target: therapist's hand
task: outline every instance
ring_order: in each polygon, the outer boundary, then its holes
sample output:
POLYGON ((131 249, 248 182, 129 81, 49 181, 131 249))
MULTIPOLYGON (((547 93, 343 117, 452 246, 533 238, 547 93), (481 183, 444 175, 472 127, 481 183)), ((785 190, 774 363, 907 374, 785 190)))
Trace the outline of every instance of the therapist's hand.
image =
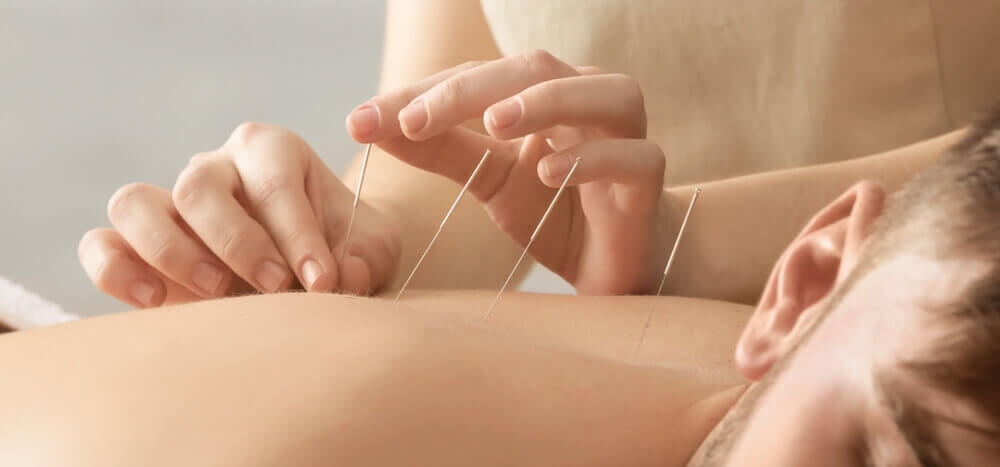
POLYGON ((494 152, 469 190, 481 201, 500 229, 524 245, 577 156, 583 160, 570 181, 570 185, 529 252, 536 260, 574 285, 579 293, 600 294, 654 293, 665 259, 668 238, 673 231, 667 221, 663 185, 665 159, 659 146, 646 139, 646 118, 643 95, 635 79, 619 74, 605 74, 593 68, 575 68, 540 50, 491 62, 466 64, 430 77, 411 86, 372 98, 351 112, 347 120, 348 131, 358 142, 373 142, 402 161, 464 184, 487 147, 494 152), (488 136, 457 125, 482 115, 488 136))
POLYGON ((339 264, 354 196, 299 136, 281 127, 251 122, 238 127, 221 148, 194 156, 178 178, 172 191, 145 184, 130 184, 118 190, 109 201, 108 214, 114 229, 93 229, 82 238, 79 249, 81 262, 97 288, 125 302, 143 307, 253 292, 280 292, 296 285, 313 292, 344 291, 360 294, 369 293, 386 285, 396 270, 401 247, 397 225, 368 204, 360 203, 344 264, 339 264))

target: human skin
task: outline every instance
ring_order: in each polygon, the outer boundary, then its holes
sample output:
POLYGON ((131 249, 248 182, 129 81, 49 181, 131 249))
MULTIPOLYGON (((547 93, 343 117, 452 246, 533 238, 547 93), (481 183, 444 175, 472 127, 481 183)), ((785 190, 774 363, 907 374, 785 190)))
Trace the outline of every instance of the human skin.
POLYGON ((743 306, 686 299, 626 297, 586 298, 508 293, 488 323, 480 319, 492 292, 413 292, 400 302, 323 294, 279 294, 227 299, 107 316, 0 337, 0 367, 5 369, 0 398, 0 465, 151 465, 409 465, 681 465, 743 390, 728 357, 749 312, 743 306), (656 309, 643 346, 629 363, 653 303, 656 309))
MULTIPOLYGON (((421 80, 417 77, 384 90, 354 110, 347 118, 347 129, 358 142, 375 144, 391 157, 374 156, 349 247, 344 242, 354 196, 303 139, 286 129, 259 123, 240 124, 220 148, 197 154, 180 174, 172 190, 141 184, 125 185, 110 198, 108 212, 113 227, 90 230, 81 241, 80 258, 96 287, 134 306, 146 307, 244 293, 247 289, 270 293, 289 289, 295 279, 307 290, 364 293, 398 287, 427 241, 458 186, 430 173, 464 184, 488 147, 493 153, 469 188, 469 197, 481 202, 466 219, 460 206, 439 239, 439 250, 477 259, 476 263, 447 261, 448 271, 434 265, 445 257, 431 255, 415 285, 437 288, 494 287, 513 261, 512 244, 525 244, 564 176, 549 172, 554 162, 582 161, 528 255, 587 295, 648 294, 656 290, 670 241, 675 237, 692 187, 662 188, 664 155, 656 143, 647 139, 644 101, 639 84, 627 76, 569 64, 543 51, 530 52, 487 62, 470 62, 421 80), (498 117, 509 104, 518 109, 518 118, 503 125, 498 117), (455 126, 481 116, 485 126, 478 131, 455 126), (407 121, 414 113, 428 117, 419 129, 407 121), (476 283, 474 277, 499 275, 490 283, 476 283), (399 162, 413 165, 399 173, 399 162)), ((754 175, 705 184, 706 193, 691 226, 699 241, 684 248, 674 265, 675 277, 667 290, 670 294, 751 303, 759 296, 765 273, 807 214, 861 177, 876 179, 891 191, 962 135, 960 131, 879 155, 840 163, 754 175)), ((390 38, 397 36, 394 22, 396 6, 390 8, 390 38)), ((389 47, 385 73, 392 71, 389 47)), ((408 15, 403 30, 413 27, 408 15)), ((435 14, 433 21, 450 21, 435 14)))
MULTIPOLYGON (((102 318, 0 338, 0 365, 13 375, 0 392, 0 419, 16 421, 17 430, 0 431, 0 439, 17 448, 0 452, 10 456, 62 455, 113 466, 134 451, 106 447, 103 436, 138 450, 158 453, 167 437, 186 434, 168 449, 185 460, 190 452, 212 451, 211 465, 324 462, 334 455, 350 464, 647 465, 743 466, 748 465, 860 465, 866 457, 881 465, 917 465, 914 444, 906 442, 872 376, 897 375, 906 356, 930 351, 942 329, 927 321, 927 308, 951 299, 983 273, 968 259, 932 257, 918 250, 879 261, 847 287, 865 252, 864 246, 883 210, 885 191, 875 183, 859 183, 817 213, 783 252, 753 313, 738 305, 643 297, 588 297, 506 296, 488 324, 480 320, 493 293, 435 296, 436 292, 407 294, 403 303, 325 295, 276 295, 216 301, 102 318), (651 311, 647 338, 634 351, 651 311), (753 384, 745 385, 732 373, 734 367, 753 384), (76 434, 83 423, 92 423, 83 436, 76 434), (182 413, 198 413, 194 423, 182 413)), ((955 398, 931 390, 919 400, 957 423, 941 427, 945 452, 970 465, 991 465, 988 421, 955 398)), ((885 394, 895 398, 918 389, 904 384, 885 394)))
MULTIPOLYGON (((940 154, 942 149, 958 139, 961 132, 954 133, 878 154, 837 163, 772 172, 740 178, 740 197, 727 198, 719 203, 748 207, 734 214, 740 219, 755 218, 738 231, 748 240, 740 243, 723 224, 706 223, 704 231, 713 233, 695 252, 679 258, 674 270, 679 280, 672 284, 672 293, 753 304, 765 284, 769 269, 787 243, 794 238, 800 226, 826 202, 861 179, 874 179, 891 191, 940 154), (701 258, 720 246, 719 237, 726 237, 722 247, 727 251, 706 264, 701 258), (726 281, 714 280, 724 273, 726 281), (768 189, 756 189, 762 183, 768 189)), ((422 78, 465 62, 500 58, 478 3, 445 0, 389 1, 380 95, 410 86, 422 78)), ((372 155, 365 187, 365 199, 400 223, 405 233, 399 270, 408 271, 437 227, 438 218, 424 213, 445 211, 457 189, 454 184, 434 174, 415 169, 377 148, 372 155)), ((439 240, 439 247, 460 255, 480 258, 476 264, 455 264, 441 257, 431 257, 421 266, 426 273, 415 279, 417 286, 439 288, 489 288, 502 281, 520 248, 498 230, 472 199, 462 203, 439 240)), ((356 160, 343 179, 354 180, 361 165, 356 160)), ((380 118, 395 119, 397 109, 386 109, 380 118)), ((465 126, 484 130, 478 118, 465 126)), ((446 114, 456 109, 438 108, 446 114)), ((680 192, 689 194, 689 189, 679 188, 680 192)), ((395 286, 402 280, 397 274, 395 286)))
MULTIPOLYGON (((173 192, 147 184, 130 184, 118 190, 109 202, 109 217, 115 229, 97 228, 84 235, 79 248, 81 262, 94 284, 101 290, 135 306, 145 307, 204 299, 184 284, 196 264, 225 262, 236 271, 249 271, 262 262, 281 259, 263 227, 281 217, 284 234, 269 234, 297 245, 303 231, 290 216, 304 207, 291 201, 302 191, 287 185, 283 195, 272 192, 266 205, 241 207, 237 201, 261 189, 251 179, 269 179, 265 174, 300 173, 291 179, 305 182, 304 191, 331 244, 340 243, 333 253, 343 252, 344 242, 337 239, 345 224, 335 219, 350 212, 351 204, 342 197, 347 190, 299 135, 274 125, 244 124, 237 128, 222 149, 197 156, 182 173, 173 192)), ((687 265, 668 282, 666 293, 710 296, 727 288, 730 301, 751 302, 746 274, 766 268, 776 246, 774 232, 799 216, 800 206, 819 204, 829 178, 845 180, 873 167, 862 160, 819 169, 811 168, 742 177, 704 184, 705 193, 688 227, 695 235, 680 251, 674 266, 687 265)), ((594 222, 591 211, 580 212, 574 186, 549 221, 532 252, 577 251, 576 269, 585 268, 588 276, 606 285, 634 283, 627 271, 647 270, 645 282, 658 283, 666 256, 666 239, 674 239, 693 192, 691 186, 662 190, 646 181, 644 189, 659 193, 652 234, 644 228, 623 224, 608 230, 603 227, 585 227, 594 222), (568 225, 556 222, 561 218, 575 220, 568 225)), ((370 260, 366 263, 353 255, 344 256, 347 268, 340 270, 339 283, 359 293, 392 275, 401 244, 383 242, 382 235, 403 225, 362 203, 357 217, 368 220, 356 227, 351 248, 370 260)), ((246 281, 218 275, 214 294, 240 295, 254 288, 252 273, 246 281)), ((511 187, 503 197, 523 205, 522 193, 551 190, 536 179, 534 168, 528 167, 527 181, 522 173, 521 182, 533 188, 511 187)), ((900 151, 906 155, 940 150, 960 134, 956 132, 900 151)), ((903 180, 898 167, 869 173, 888 187, 903 180)), ((463 254, 444 246, 427 258, 444 258, 461 271, 471 262, 450 260, 463 254)), ((538 215, 520 212, 514 215, 520 227, 505 226, 513 235, 533 225, 523 221, 538 215)), ((481 179, 496 178, 504 172, 502 165, 486 164, 481 179)), ((499 195, 483 206, 494 216, 505 209, 499 195)), ((882 165, 905 161, 898 153, 877 157, 882 165)), ((479 266, 483 255, 493 251, 495 244, 476 256, 479 266)), ((598 218, 612 214, 598 209, 598 218)), ((302 240, 299 250, 313 242, 302 240)), ((445 232, 458 228, 449 223, 445 232)), ((928 155, 917 167, 933 158, 928 155)), ((472 195, 485 196, 473 189, 472 195)))
MULTIPOLYGON (((934 310, 956 300, 989 269, 978 257, 949 255, 928 248, 900 247, 895 254, 870 248, 870 244, 891 237, 894 244, 907 242, 901 236, 885 237, 887 227, 875 228, 876 220, 883 216, 886 192, 877 184, 860 182, 817 213, 783 252, 735 349, 735 366, 753 384, 706 439, 688 465, 692 467, 774 467, 867 465, 884 466, 949 465, 994 465, 997 454, 996 427, 971 401, 914 381, 906 367, 918 355, 938 352, 942 336, 950 331, 934 310), (900 409, 903 400, 936 414, 918 427, 938 434, 939 444, 913 435, 916 424, 899 422, 901 415, 913 409, 900 409), (931 451, 939 462, 929 462, 931 451)), ((909 228, 909 233, 940 242, 941 230, 909 228)), ((918 193, 933 185, 925 179, 904 189, 918 193)), ((934 199, 920 203, 913 211, 940 209, 934 199)))

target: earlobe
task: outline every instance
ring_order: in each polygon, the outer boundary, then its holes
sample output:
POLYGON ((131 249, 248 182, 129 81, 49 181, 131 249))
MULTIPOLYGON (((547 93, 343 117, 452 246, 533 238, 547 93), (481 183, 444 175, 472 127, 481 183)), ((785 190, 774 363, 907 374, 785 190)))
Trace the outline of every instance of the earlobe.
MULTIPOLYGON (((736 347, 735 360, 736 365, 742 375, 749 380, 756 381, 763 377, 783 353, 782 344, 786 334, 776 332, 775 328, 766 319, 757 319, 760 312, 759 308, 747 325, 736 347)), ((792 310, 780 310, 771 307, 772 315, 788 313, 792 310)))
POLYGON ((864 182, 856 185, 818 213, 792 242, 775 265, 761 299, 738 344, 735 357, 738 368, 745 377, 751 380, 758 380, 783 356, 797 337, 796 331, 806 321, 801 316, 817 309, 815 305, 828 296, 854 265, 855 258, 872 224, 881 212, 884 195, 883 189, 874 183, 864 182))

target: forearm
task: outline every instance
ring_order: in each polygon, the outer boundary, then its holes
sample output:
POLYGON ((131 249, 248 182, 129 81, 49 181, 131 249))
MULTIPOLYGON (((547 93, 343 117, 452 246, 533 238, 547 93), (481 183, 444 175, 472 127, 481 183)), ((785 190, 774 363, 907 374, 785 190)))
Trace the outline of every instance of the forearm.
MULTIPOLYGON (((770 172, 703 184, 703 192, 688 225, 686 233, 668 282, 667 290, 672 294, 746 303, 755 303, 773 265, 783 250, 815 212, 859 180, 875 180, 891 192, 935 159, 960 138, 965 130, 961 130, 881 154, 835 163, 770 172)), ((675 234, 694 187, 679 187, 664 191, 668 201, 668 220, 675 234)))

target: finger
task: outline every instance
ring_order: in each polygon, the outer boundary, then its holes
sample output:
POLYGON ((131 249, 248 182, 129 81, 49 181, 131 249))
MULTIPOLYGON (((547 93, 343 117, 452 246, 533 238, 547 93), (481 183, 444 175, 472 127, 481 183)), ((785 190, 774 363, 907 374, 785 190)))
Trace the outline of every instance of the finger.
POLYGON ((654 199, 662 192, 665 164, 665 158, 658 145, 644 139, 602 139, 584 143, 542 158, 537 166, 538 176, 545 185, 556 188, 562 183, 578 156, 581 161, 568 184, 573 186, 596 182, 607 182, 621 185, 630 199, 636 201, 654 199))
POLYGON ((79 258, 88 276, 98 289, 122 301, 141 308, 198 300, 200 297, 179 284, 164 277, 140 258, 119 233, 112 229, 102 228, 89 231, 82 237, 78 250, 79 258))
POLYGON ((180 215, 206 246, 234 272, 260 292, 269 293, 285 290, 291 285, 292 276, 280 252, 265 229, 253 219, 232 194, 238 189, 238 176, 232 162, 220 157, 207 157, 200 162, 192 164, 181 173, 172 192, 172 199, 180 215))
POLYGON ((380 263, 369 259, 372 255, 368 248, 361 243, 352 241, 350 245, 339 243, 333 252, 339 257, 343 258, 340 268, 341 275, 338 287, 341 292, 357 295, 369 295, 373 290, 373 284, 377 284, 371 267, 380 263), (342 251, 347 247, 347 252, 342 251))
MULTIPOLYGON (((314 207, 306 191, 306 180, 319 178, 309 176, 321 169, 311 164, 323 164, 306 142, 288 130, 268 125, 250 131, 255 133, 226 143, 232 150, 236 169, 243 184, 243 190, 254 212, 254 216, 270 235, 276 246, 307 290, 317 292, 333 290, 338 278, 337 266, 318 222, 316 212, 322 210, 322 205, 314 207)), ((319 197, 317 203, 323 200, 319 197)))
POLYGON ((578 75, 577 70, 543 51, 533 51, 527 53, 498 60, 459 73, 436 85, 417 97, 398 113, 401 130, 409 138, 416 141, 428 139, 471 118, 479 117, 488 106, 513 95, 533 85, 549 80, 578 75))
POLYGON ((384 139, 399 136, 401 132, 397 113, 419 95, 430 89, 435 85, 457 74, 487 63, 483 61, 471 61, 449 69, 445 70, 423 79, 411 85, 373 98, 354 109, 347 117, 346 126, 349 133, 356 141, 363 143, 380 141, 384 139), (387 115, 391 118, 381 118, 387 115))
POLYGON ((131 249, 123 239, 112 229, 93 229, 84 235, 78 247, 79 258, 88 276, 96 287, 103 292, 131 305, 141 308, 159 306, 166 299, 166 286, 143 262, 134 260, 129 253, 131 249))
POLYGON ((552 80, 537 84, 501 102, 491 105, 483 115, 484 125, 491 135, 499 139, 512 139, 558 125, 599 127, 610 135, 622 138, 646 138, 646 117, 643 95, 637 81, 624 74, 598 74, 552 80))
POLYGON ((180 217, 174 209, 168 192, 162 188, 143 184, 131 184, 119 189, 109 201, 108 213, 111 223, 142 260, 170 279, 204 298, 219 297, 228 290, 233 276, 205 246, 195 239, 179 225, 180 217))
POLYGON ((421 169, 444 176, 461 185, 466 183, 482 159, 486 150, 491 149, 491 155, 484 161, 483 166, 470 186, 469 191, 479 199, 488 199, 492 193, 504 184, 517 157, 517 144, 507 142, 499 142, 477 132, 456 126, 427 141, 415 142, 401 136, 378 143, 379 147, 400 160, 421 169))
POLYGON ((378 288, 389 284, 399 256, 399 246, 392 247, 386 243, 386 235, 371 235, 359 231, 355 241, 353 238, 350 244, 346 245, 341 241, 334 249, 334 254, 339 258, 342 254, 344 259, 340 266, 340 278, 339 287, 341 291, 361 295, 369 295, 376 292, 378 288))
POLYGON ((581 75, 594 75, 606 73, 602 69, 596 66, 579 66, 575 67, 576 71, 581 75))

